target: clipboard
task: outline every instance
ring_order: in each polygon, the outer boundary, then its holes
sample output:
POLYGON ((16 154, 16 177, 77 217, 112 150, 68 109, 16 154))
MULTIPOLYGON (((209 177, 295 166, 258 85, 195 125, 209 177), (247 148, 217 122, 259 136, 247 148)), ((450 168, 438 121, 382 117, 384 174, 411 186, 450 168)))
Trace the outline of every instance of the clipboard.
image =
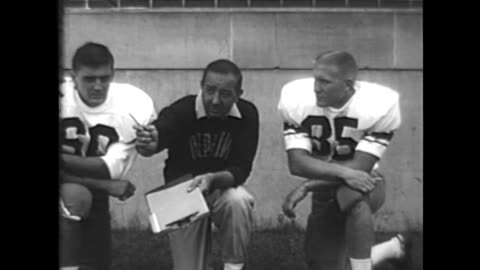
POLYGON ((170 182, 164 185, 151 190, 145 193, 145 197, 149 212, 149 221, 153 233, 159 233, 171 231, 187 225, 209 215, 209 209, 207 204, 201 191, 197 188, 189 193, 187 191, 188 187, 193 179, 191 175, 185 175, 170 182))

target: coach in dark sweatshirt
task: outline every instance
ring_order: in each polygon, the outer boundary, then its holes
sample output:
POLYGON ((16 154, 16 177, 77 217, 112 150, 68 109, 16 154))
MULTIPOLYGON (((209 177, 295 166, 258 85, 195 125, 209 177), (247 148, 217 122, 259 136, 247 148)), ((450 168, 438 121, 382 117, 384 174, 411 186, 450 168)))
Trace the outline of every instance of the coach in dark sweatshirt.
MULTIPOLYGON (((150 156, 168 148, 168 157, 164 171, 166 183, 189 172, 195 176, 191 189, 198 187, 204 192, 212 214, 211 219, 219 229, 224 270, 242 269, 247 257, 247 247, 252 229, 253 217, 253 198, 242 185, 250 174, 258 143, 259 123, 258 112, 254 104, 239 97, 243 94, 241 70, 229 60, 220 59, 211 63, 205 68, 201 82, 201 91, 199 95, 190 95, 182 98, 162 110, 155 121, 151 125, 137 128, 137 139, 136 146, 139 153, 144 156, 150 156)), ((208 270, 207 260, 210 238, 210 226, 208 218, 191 225, 187 228, 175 231, 169 234, 175 270, 208 270)))

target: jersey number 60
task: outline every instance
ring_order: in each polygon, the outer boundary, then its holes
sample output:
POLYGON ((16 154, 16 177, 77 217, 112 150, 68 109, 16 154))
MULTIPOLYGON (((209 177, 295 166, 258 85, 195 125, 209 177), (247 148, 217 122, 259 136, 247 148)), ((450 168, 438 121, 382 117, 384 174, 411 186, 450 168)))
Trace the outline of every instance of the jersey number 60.
MULTIPOLYGON (((106 149, 113 143, 119 141, 119 137, 115 129, 109 126, 99 124, 89 128, 88 131, 90 138, 89 144, 86 152, 86 156, 97 156, 105 153, 99 153, 100 148, 99 141, 100 136, 108 138, 108 141, 106 145, 102 145, 102 148, 106 149)), ((73 117, 75 118, 65 118, 61 120, 60 125, 62 131, 61 144, 75 148, 75 155, 82 155, 82 142, 78 138, 74 139, 70 139, 66 138, 66 132, 68 128, 75 128, 77 135, 86 135, 86 131, 84 125, 79 118, 73 117)))

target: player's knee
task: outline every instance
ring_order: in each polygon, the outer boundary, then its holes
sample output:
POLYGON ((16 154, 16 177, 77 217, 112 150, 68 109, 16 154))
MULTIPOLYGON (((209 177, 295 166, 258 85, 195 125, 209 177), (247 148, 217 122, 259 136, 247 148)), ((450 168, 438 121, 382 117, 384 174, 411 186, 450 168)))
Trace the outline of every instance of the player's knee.
POLYGON ((371 214, 371 209, 367 201, 363 200, 359 200, 361 201, 358 201, 351 207, 349 213, 351 214, 349 215, 362 216, 370 216, 371 214))
POLYGON ((369 253, 365 254, 364 253, 367 248, 371 244, 368 240, 372 240, 369 238, 370 232, 373 228, 373 217, 371 209, 367 201, 361 200, 351 207, 350 211, 346 213, 347 227, 347 233, 346 238, 353 241, 347 241, 351 244, 349 246, 351 254, 357 254, 353 257, 359 258, 363 258, 364 255, 368 256, 369 253), (351 239, 364 239, 360 241, 353 240, 351 239))
POLYGON ((76 217, 85 218, 89 215, 92 203, 92 195, 89 189, 82 185, 77 184, 73 183, 65 183, 61 185, 61 198, 64 208, 65 213, 63 214, 67 216, 72 216, 76 217))
POLYGON ((364 200, 364 195, 360 192, 349 187, 345 185, 343 185, 337 189, 336 196, 337 202, 339 207, 341 211, 345 213, 351 211, 352 208, 359 202, 364 200))

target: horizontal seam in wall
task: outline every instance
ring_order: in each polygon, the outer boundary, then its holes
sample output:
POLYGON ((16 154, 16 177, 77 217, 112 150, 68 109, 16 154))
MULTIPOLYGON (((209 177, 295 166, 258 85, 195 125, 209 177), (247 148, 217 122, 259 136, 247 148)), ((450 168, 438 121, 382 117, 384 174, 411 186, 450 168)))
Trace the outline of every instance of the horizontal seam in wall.
POLYGON ((134 13, 138 14, 145 13, 219 13, 302 13, 300 12, 307 13, 423 13, 423 8, 349 8, 345 7, 331 8, 318 7, 314 8, 309 7, 303 8, 284 7, 282 8, 180 8, 182 7, 174 8, 126 8, 95 8, 91 9, 79 8, 65 8, 64 14, 109 14, 116 13, 120 14, 125 13, 134 13))
MULTIPOLYGON (((116 71, 203 71, 203 68, 115 68, 116 71)), ((423 68, 397 68, 393 69, 385 68, 360 68, 359 71, 387 71, 410 72, 423 72, 423 68)), ((306 68, 240 68, 243 71, 309 71, 312 69, 306 68)), ((64 69, 64 71, 71 71, 71 69, 64 69)))

